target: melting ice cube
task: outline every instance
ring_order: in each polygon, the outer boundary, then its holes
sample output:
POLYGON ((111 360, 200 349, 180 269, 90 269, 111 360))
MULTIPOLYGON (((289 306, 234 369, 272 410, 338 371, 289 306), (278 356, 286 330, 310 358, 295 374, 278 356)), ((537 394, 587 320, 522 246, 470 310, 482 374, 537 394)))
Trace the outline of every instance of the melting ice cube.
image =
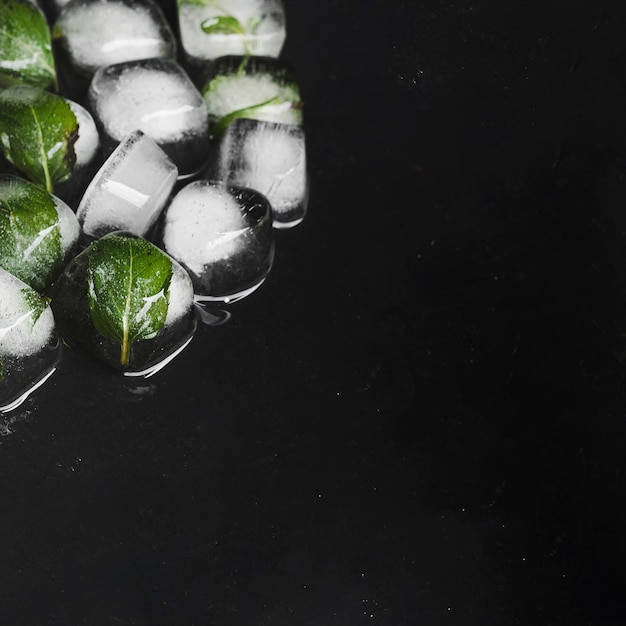
POLYGON ((196 301, 219 301, 232 302, 249 294, 261 284, 271 269, 274 251, 271 210, 266 198, 254 190, 230 186, 205 180, 201 180, 189 184, 179 191, 165 211, 161 238, 164 249, 189 271, 194 285, 196 301))
POLYGON ((201 168, 207 159, 208 151, 208 124, 206 111, 201 94, 184 71, 175 61, 168 59, 149 59, 112 65, 95 72, 89 91, 90 108, 104 135, 103 140, 108 146, 108 152, 129 133, 138 129, 154 139, 170 157, 177 166, 181 175, 189 174, 201 168))
POLYGON ((149 137, 138 130, 126 136, 96 174, 86 190, 77 211, 77 216, 87 236, 96 238, 117 230, 125 230, 139 236, 145 236, 154 224, 167 201, 176 182, 178 172, 176 167, 162 149, 149 137))
POLYGON ((179 0, 178 5, 179 28, 182 46, 187 57, 192 64, 226 55, 248 55, 278 57, 282 49, 286 36, 284 7, 281 0, 222 0, 218 2, 198 2, 194 0, 179 0))
POLYGON ((295 125, 266 122, 241 118, 233 121, 228 128, 220 144, 216 160, 211 169, 212 177, 225 181, 231 184, 256 189, 269 199, 273 212, 274 228, 286 228, 294 226, 302 221, 306 212, 308 197, 308 179, 306 163, 305 137, 303 128, 295 125))
POLYGON ((55 328, 54 317, 46 299, 10 273, 0 268, 0 412, 5 412, 15 408, 53 373, 60 354, 61 347, 55 328))

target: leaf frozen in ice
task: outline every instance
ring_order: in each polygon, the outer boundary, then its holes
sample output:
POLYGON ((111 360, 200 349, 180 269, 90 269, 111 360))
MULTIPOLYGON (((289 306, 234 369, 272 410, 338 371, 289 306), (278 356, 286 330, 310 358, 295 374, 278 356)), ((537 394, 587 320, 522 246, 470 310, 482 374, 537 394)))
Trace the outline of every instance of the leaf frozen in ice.
POLYGON ((169 303, 169 287, 172 275, 172 260, 155 246, 146 240, 114 233, 106 236, 92 244, 89 255, 88 282, 88 294, 91 316, 97 331, 105 337, 120 343, 120 364, 124 366, 129 364, 131 346, 134 341, 153 338, 164 327, 169 303))
POLYGON ((63 259, 61 236, 58 213, 52 196, 39 186, 14 176, 0 176, 0 266, 39 292, 45 291, 60 272, 63 259))
POLYGON ((6 159, 32 181, 43 186, 51 192, 56 184, 65 180, 71 176, 75 161, 74 144, 78 135, 78 122, 69 104, 64 98, 35 87, 24 85, 16 85, 0 91, 0 140, 6 159))
POLYGON ((232 16, 214 16, 204 20, 200 26, 204 33, 209 34, 235 34, 244 35, 245 31, 239 20, 232 16))
POLYGON ((16 83, 22 83, 44 88, 57 87, 57 75, 52 51, 50 31, 45 16, 35 3, 24 0, 3 0, 0 4, 0 85, 8 85, 16 83))

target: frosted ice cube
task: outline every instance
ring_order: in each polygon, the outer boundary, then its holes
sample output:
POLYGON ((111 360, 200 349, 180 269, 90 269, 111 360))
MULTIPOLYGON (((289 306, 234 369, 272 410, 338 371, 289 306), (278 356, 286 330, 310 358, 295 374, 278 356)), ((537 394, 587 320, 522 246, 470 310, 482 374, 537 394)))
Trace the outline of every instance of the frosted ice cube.
POLYGON ((281 0, 224 0, 200 3, 190 0, 179 0, 178 5, 179 28, 182 47, 189 61, 196 63, 227 55, 248 55, 278 57, 285 42, 286 34, 284 9, 281 0))
MULTIPOLYGON (((93 294, 89 277, 98 274, 107 277, 110 267, 100 265, 92 259, 95 248, 110 238, 123 239, 139 239, 130 233, 120 231, 106 235, 86 248, 69 263, 53 287, 52 304, 58 328, 69 345, 76 345, 110 366, 122 370, 126 376, 150 376, 169 362, 189 343, 194 334, 197 322, 191 278, 180 264, 154 245, 142 240, 152 251, 150 254, 161 255, 171 262, 172 274, 166 289, 143 298, 144 303, 140 311, 129 314, 128 324, 145 322, 145 312, 156 299, 167 298, 167 311, 163 325, 157 332, 132 340, 128 363, 122 363, 120 359, 120 342, 113 339, 97 325, 93 317, 89 294, 93 294)), ((147 271, 144 258, 144 264, 132 284, 138 284, 147 279, 141 274, 147 271)), ((129 265, 128 278, 132 276, 132 269, 129 265)), ((111 284, 106 289, 114 289, 115 285, 111 284)), ((126 297, 124 292, 115 297, 126 297)))
POLYGON ((73 0, 63 8, 54 25, 53 33, 56 48, 61 59, 67 62, 78 75, 91 77, 97 69, 113 64, 131 60, 159 57, 176 58, 176 40, 160 8, 151 0, 141 0, 141 2, 131 2, 127 0, 73 0))
POLYGON ((86 190, 77 210, 77 216, 86 235, 96 238, 117 230, 125 230, 139 236, 145 236, 154 224, 168 200, 177 179, 178 172, 176 167, 160 147, 149 137, 141 131, 137 130, 126 136, 96 174, 86 190))
POLYGON ((80 227, 74 212, 59 198, 47 192, 40 186, 13 175, 1 175, 0 180, 0 205, 8 210, 0 212, 0 266, 42 293, 50 286, 64 265, 75 252, 80 234, 80 227))
POLYGON ((33 391, 53 373, 60 354, 61 347, 56 332, 54 318, 47 301, 30 287, 10 273, 0 267, 0 412, 5 412, 17 407, 33 391))
POLYGON ((150 59, 117 64, 101 69, 94 76, 89 91, 90 108, 101 128, 109 147, 137 128, 154 139, 176 164, 181 175, 189 174, 199 169, 206 161, 208 154, 208 124, 206 111, 201 94, 184 71, 175 61, 167 59, 150 59))
POLYGON ((302 221, 306 212, 308 197, 308 181, 304 130, 296 125, 273 123, 247 119, 236 119, 229 126, 219 146, 218 154, 212 168, 212 176, 230 184, 253 188, 265 195, 269 200, 273 211, 274 228, 286 228, 294 226, 302 221))
POLYGON ((267 199, 254 190, 224 185, 214 181, 200 180, 189 184, 179 191, 165 211, 162 228, 161 239, 164 249, 187 269, 193 282, 196 300, 203 301, 214 300, 232 302, 250 293, 261 284, 271 269, 274 252, 271 212, 267 199))
POLYGON ((207 110, 212 135, 219 136, 231 120, 240 117, 280 123, 302 125, 302 105, 298 83, 295 74, 291 68, 278 59, 263 57, 224 56, 217 59, 209 64, 207 72, 201 80, 203 96, 207 110))

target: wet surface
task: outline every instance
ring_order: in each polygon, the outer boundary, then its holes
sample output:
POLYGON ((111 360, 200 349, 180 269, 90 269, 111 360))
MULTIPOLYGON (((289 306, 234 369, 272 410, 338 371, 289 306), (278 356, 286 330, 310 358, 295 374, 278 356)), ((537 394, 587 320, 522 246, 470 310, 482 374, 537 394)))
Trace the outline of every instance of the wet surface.
POLYGON ((6 624, 254 624, 426 626, 528 624, 615 626, 625 623, 626 502, 624 449, 626 442, 626 124, 626 50, 622 30, 626 11, 619 2, 378 2, 286 0, 289 36, 284 58, 296 69, 303 93, 311 175, 310 209, 302 225, 276 233, 275 267, 259 290, 228 308, 232 316, 222 325, 201 324, 191 344, 167 368, 148 380, 127 380, 77 352, 67 350, 56 374, 16 412, 0 421, 0 611, 6 624))

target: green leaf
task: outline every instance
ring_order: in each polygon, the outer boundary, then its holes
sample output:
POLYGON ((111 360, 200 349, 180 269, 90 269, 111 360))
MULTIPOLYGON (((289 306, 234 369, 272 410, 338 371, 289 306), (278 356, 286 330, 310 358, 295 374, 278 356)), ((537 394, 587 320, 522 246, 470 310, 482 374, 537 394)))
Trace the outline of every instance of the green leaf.
POLYGON ((67 101, 63 98, 40 89, 24 85, 18 85, 0 91, 0 141, 6 158, 30 180, 43 186, 51 192, 56 184, 71 177, 75 161, 74 144, 78 135, 78 122, 67 101))
POLYGON ((207 34, 235 34, 244 35, 245 31, 238 19, 232 16, 216 16, 205 19, 200 26, 203 32, 207 34))
POLYGON ((169 286, 172 274, 172 264, 170 258, 155 246, 144 239, 113 233, 93 243, 89 251, 89 264, 87 277, 89 306, 93 322, 98 332, 105 337, 120 343, 120 364, 124 366, 129 364, 131 344, 137 340, 153 338, 164 326, 169 302, 169 286))
POLYGON ((0 85, 23 83, 43 88, 57 88, 57 75, 52 51, 50 31, 45 16, 35 3, 27 0, 1 0, 0 5, 0 85))
POLYGON ((34 326, 40 317, 48 307, 51 301, 50 298, 37 292, 32 289, 24 289, 20 292, 24 301, 31 311, 30 319, 33 326, 34 326))
POLYGON ((45 291, 52 283, 62 269, 63 257, 58 213, 52 196, 39 186, 15 176, 0 176, 0 266, 39 292, 45 291))

